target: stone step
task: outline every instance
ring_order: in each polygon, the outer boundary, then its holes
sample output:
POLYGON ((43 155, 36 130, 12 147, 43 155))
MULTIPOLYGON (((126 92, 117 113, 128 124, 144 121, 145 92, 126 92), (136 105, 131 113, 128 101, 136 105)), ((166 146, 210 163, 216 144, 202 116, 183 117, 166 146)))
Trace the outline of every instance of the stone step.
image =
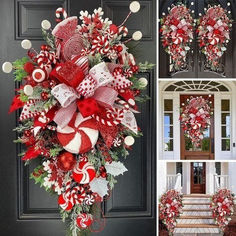
POLYGON ((211 210, 207 208, 206 209, 202 209, 188 208, 183 208, 182 211, 185 212, 191 212, 195 211, 202 212, 211 212, 211 210))
POLYGON ((184 205, 210 205, 210 202, 183 202, 184 205))
POLYGON ((212 216, 212 212, 210 211, 182 211, 184 212, 180 215, 183 216, 212 216))
POLYGON ((178 224, 177 222, 176 228, 217 228, 219 227, 215 224, 178 224))
POLYGON ((212 215, 182 215, 177 219, 212 219, 212 215))
POLYGON ((219 228, 175 228, 174 233, 173 235, 176 236, 202 236, 222 236, 222 234, 220 232, 219 228))
POLYGON ((211 202, 209 197, 209 199, 207 198, 192 198, 194 199, 189 198, 185 198, 184 197, 183 202, 187 202, 200 203, 209 203, 210 205, 211 202))
POLYGON ((197 218, 193 219, 182 219, 178 218, 177 220, 177 224, 193 225, 205 224, 214 225, 215 223, 214 219, 212 218, 208 219, 210 218, 206 219, 200 218, 195 219, 197 218))
POLYGON ((196 210, 194 209, 198 210, 196 209, 202 210, 206 210, 210 209, 209 206, 210 205, 201 205, 203 204, 199 205, 194 205, 190 204, 192 205, 184 205, 183 209, 192 209, 196 210))
POLYGON ((212 196, 211 195, 203 194, 186 194, 182 196, 184 197, 182 198, 211 198, 212 196))

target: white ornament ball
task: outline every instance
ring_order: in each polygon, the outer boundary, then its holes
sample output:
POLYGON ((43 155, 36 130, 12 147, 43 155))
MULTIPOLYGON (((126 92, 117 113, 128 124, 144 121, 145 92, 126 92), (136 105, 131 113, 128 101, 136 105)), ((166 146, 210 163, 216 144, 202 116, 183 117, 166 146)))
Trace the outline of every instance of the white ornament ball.
POLYGON ((133 40, 137 41, 141 39, 142 37, 142 32, 141 31, 137 31, 135 32, 134 32, 132 36, 133 40))
POLYGON ((33 87, 30 85, 25 85, 24 87, 24 91, 25 95, 30 96, 33 94, 33 87))
POLYGON ((138 80, 141 87, 143 87, 143 88, 147 86, 148 84, 148 82, 146 78, 143 77, 138 80))
POLYGON ((46 20, 43 20, 41 23, 41 27, 46 30, 49 30, 51 28, 51 24, 50 21, 46 20))
POLYGON ((30 40, 26 39, 22 41, 21 44, 22 48, 25 49, 30 49, 32 46, 32 44, 30 40))
POLYGON ((231 11, 228 11, 229 14, 231 14, 231 11))
POLYGON ((191 2, 191 5, 194 5, 194 2, 191 2))
POLYGON ((124 140, 124 143, 128 146, 132 146, 133 145, 135 141, 133 137, 131 136, 126 136, 124 140))
POLYGON ((226 4, 229 6, 232 4, 229 2, 226 4))
POLYGON ((128 101, 128 103, 132 106, 136 105, 135 104, 135 102, 131 97, 128 101))
POLYGON ((140 3, 138 1, 134 1, 132 2, 131 2, 129 7, 131 12, 133 13, 137 13, 140 9, 140 3))
POLYGON ((201 12, 200 14, 199 12, 199 16, 202 16, 201 12))
POLYGON ((13 68, 12 63, 8 62, 4 62, 2 65, 2 71, 5 73, 10 73, 11 72, 13 68))
POLYGON ((196 11, 193 10, 190 12, 194 13, 196 11))

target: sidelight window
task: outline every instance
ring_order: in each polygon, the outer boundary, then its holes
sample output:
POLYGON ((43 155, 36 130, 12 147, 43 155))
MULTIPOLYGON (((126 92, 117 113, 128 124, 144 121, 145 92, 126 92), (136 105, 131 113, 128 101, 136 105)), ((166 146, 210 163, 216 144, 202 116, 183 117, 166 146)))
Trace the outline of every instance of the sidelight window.
POLYGON ((231 131, 231 123, 230 106, 230 100, 228 99, 222 99, 221 102, 221 145, 222 151, 230 151, 231 131))
POLYGON ((164 102, 164 151, 173 151, 173 100, 171 99, 165 99, 164 102))

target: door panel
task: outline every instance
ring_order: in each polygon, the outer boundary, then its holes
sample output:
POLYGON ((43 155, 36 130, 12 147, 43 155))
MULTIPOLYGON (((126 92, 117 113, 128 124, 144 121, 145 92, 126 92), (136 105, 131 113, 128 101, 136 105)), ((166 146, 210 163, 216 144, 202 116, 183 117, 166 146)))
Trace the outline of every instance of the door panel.
MULTIPOLYGON (((196 37, 195 33, 191 49, 187 59, 188 63, 187 69, 183 71, 177 72, 169 72, 169 57, 160 43, 159 44, 159 69, 160 67, 159 76, 162 78, 170 77, 175 78, 223 78, 221 77, 236 78, 236 69, 234 65, 234 62, 236 58, 236 3, 235 1, 221 0, 213 0, 215 1, 207 0, 187 0, 182 2, 186 2, 187 7, 194 11, 194 17, 195 19, 199 18, 199 13, 204 14, 204 9, 210 4, 219 4, 224 8, 230 10, 232 13, 233 21, 233 25, 231 35, 230 34, 231 39, 227 46, 227 50, 221 59, 221 62, 223 66, 222 70, 218 73, 208 70, 204 65, 205 57, 200 51, 196 37), (227 2, 231 3, 230 7, 227 6, 227 2), (192 1, 195 4, 191 5, 192 1)), ((161 17, 163 12, 168 14, 168 7, 171 7, 172 4, 175 4, 180 1, 174 0, 159 0, 159 14, 161 17)))
POLYGON ((196 148, 192 143, 190 139, 185 136, 183 128, 181 126, 180 136, 181 134, 181 159, 184 160, 210 160, 214 159, 214 95, 212 95, 210 99, 207 95, 202 95, 198 94, 200 95, 180 95, 180 104, 185 103, 186 99, 188 99, 191 97, 201 96, 206 99, 210 100, 212 103, 212 109, 213 115, 212 115, 210 120, 211 124, 209 128, 203 134, 204 138, 201 142, 201 143, 200 147, 196 148))
MULTIPOLYGON (((0 201, 0 215, 1 219, 0 230, 0 236, 16 235, 21 236, 55 236, 66 235, 65 225, 60 218, 56 198, 51 196, 29 179, 29 175, 37 164, 36 162, 28 166, 24 166, 17 154, 22 152, 22 147, 11 142, 16 138, 12 130, 17 124, 17 116, 7 116, 8 108, 14 95, 14 88, 18 86, 13 80, 13 75, 1 73, 0 87, 1 106, 1 139, 2 161, 0 168, 0 190, 1 194, 0 201)), ((149 82, 147 93, 152 99, 140 107, 141 114, 137 115, 137 120, 143 132, 143 137, 138 139, 130 152, 130 155, 125 162, 128 172, 119 178, 111 197, 102 207, 106 220, 106 225, 104 231, 93 234, 107 236, 133 235, 141 236, 149 232, 149 236, 154 236, 156 227, 155 194, 155 141, 155 116, 156 108, 155 104, 156 88, 154 70, 146 73, 140 73, 139 77, 146 77, 149 82)), ((40 24, 43 19, 47 19, 54 23, 56 7, 62 6, 72 15, 78 15, 81 9, 92 12, 95 7, 103 6, 105 13, 105 17, 110 17, 116 24, 120 24, 129 11, 128 7, 130 1, 106 0, 82 0, 78 1, 66 0, 46 0, 42 1, 30 0, 2 0, 0 9, 1 29, 0 41, 1 45, 0 50, 1 64, 5 61, 13 61, 18 58, 25 56, 26 51, 21 48, 20 41, 25 38, 32 40, 33 47, 37 50, 42 43, 40 24)), ((130 29, 128 37, 132 36, 133 31, 139 30, 143 32, 144 37, 140 44, 138 61, 149 61, 155 63, 155 20, 155 0, 141 1, 141 10, 127 21, 126 26, 130 29)))
POLYGON ((205 194, 206 192, 205 188, 206 176, 206 163, 204 162, 192 162, 191 165, 191 194, 205 194))

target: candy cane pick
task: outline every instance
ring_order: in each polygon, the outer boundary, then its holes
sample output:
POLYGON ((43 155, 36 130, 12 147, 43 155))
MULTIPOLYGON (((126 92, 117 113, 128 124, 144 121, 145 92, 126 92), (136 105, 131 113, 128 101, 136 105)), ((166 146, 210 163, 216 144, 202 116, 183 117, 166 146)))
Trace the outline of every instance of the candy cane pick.
POLYGON ((61 22, 62 21, 61 17, 62 15, 65 20, 67 17, 67 13, 64 8, 60 7, 58 8, 57 9, 55 13, 56 17, 56 22, 61 22))
POLYGON ((123 32, 122 36, 124 37, 128 35, 128 29, 124 26, 122 26, 118 28, 118 32, 119 34, 123 32))

